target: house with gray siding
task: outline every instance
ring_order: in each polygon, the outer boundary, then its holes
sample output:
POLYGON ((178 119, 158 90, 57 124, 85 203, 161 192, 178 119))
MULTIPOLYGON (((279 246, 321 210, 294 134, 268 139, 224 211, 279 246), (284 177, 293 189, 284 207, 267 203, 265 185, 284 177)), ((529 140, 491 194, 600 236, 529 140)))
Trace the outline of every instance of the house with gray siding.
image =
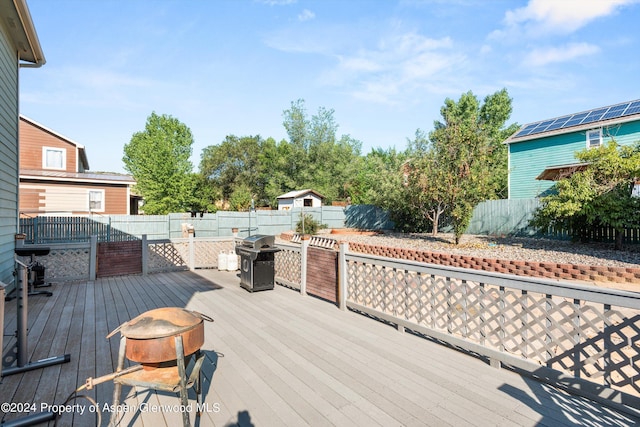
POLYGON ((12 288, 14 284, 13 271, 14 263, 15 236, 18 231, 19 135, 19 79, 20 67, 40 67, 46 62, 25 0, 0 0, 0 169, 0 283, 12 288))
POLYGON ((640 100, 635 100, 526 124, 504 142, 508 145, 509 183, 509 199, 537 198, 546 195, 556 180, 579 170, 585 166, 577 161, 575 153, 582 150, 600 146, 614 140, 620 145, 630 145, 640 140, 640 100))

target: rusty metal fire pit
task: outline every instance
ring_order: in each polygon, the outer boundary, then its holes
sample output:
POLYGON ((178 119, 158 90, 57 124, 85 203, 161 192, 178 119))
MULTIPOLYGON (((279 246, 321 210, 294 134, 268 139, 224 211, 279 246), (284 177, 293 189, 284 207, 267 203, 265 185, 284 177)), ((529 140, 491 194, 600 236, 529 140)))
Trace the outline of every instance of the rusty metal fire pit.
POLYGON ((176 307, 166 307, 148 311, 125 323, 111 333, 108 338, 119 331, 126 339, 126 359, 144 364, 153 364, 176 360, 176 354, 175 337, 179 335, 182 337, 184 356, 191 355, 201 348, 204 343, 204 320, 212 321, 212 319, 200 313, 176 307))
MULTIPOLYGON (((182 408, 188 408, 187 389, 195 385, 198 407, 201 401, 201 376, 200 369, 204 360, 204 355, 200 350, 204 342, 204 320, 213 321, 210 317, 200 313, 176 307, 166 307, 148 311, 123 324, 109 334, 107 339, 119 332, 121 336, 117 372, 95 380, 87 379, 88 388, 104 380, 114 379, 113 407, 118 407, 122 385, 140 386, 158 390, 179 392, 182 408), (125 358, 141 364, 124 369, 125 358), (187 369, 193 359, 193 366, 188 376, 187 369)), ((183 424, 189 426, 189 411, 185 409, 182 414, 183 424)), ((115 425, 117 421, 116 413, 112 413, 110 425, 115 425)))

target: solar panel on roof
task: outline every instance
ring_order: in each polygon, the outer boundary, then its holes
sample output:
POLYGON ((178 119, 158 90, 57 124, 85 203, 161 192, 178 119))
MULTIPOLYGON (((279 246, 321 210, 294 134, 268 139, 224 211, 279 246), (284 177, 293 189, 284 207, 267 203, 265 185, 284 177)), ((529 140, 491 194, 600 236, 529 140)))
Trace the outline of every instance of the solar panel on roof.
POLYGON ((537 133, 544 132, 546 129, 554 120, 549 120, 541 122, 540 122, 532 132, 533 133, 537 133))
POLYGON ((629 115, 638 113, 639 111, 640 113, 640 101, 636 101, 632 103, 631 104, 627 110, 625 111, 625 115, 629 115))
POLYGON ((564 116, 549 120, 532 123, 527 125, 514 135, 514 138, 537 134, 553 130, 563 129, 575 126, 587 124, 602 120, 606 120, 623 117, 640 113, 640 100, 625 102, 607 107, 603 107, 571 115, 564 116))
POLYGON ((527 135, 536 127, 537 123, 533 123, 535 124, 530 124, 526 126, 520 131, 515 135, 517 136, 522 136, 527 135))
POLYGON ((630 104, 631 103, 626 103, 624 104, 610 107, 608 111, 602 116, 602 120, 604 120, 616 117, 623 115, 625 110, 627 109, 630 104))
POLYGON ((601 108, 603 109, 592 110, 583 120, 580 124, 585 124, 594 122, 600 120, 603 115, 607 110, 607 108, 601 108))
POLYGON ((581 121, 586 117, 588 113, 579 113, 572 116, 571 117, 565 124, 563 128, 565 127, 569 127, 580 124, 581 121))
POLYGON ((556 119, 552 124, 547 127, 546 131, 549 131, 561 128, 565 125, 568 120, 569 120, 570 116, 563 116, 563 117, 556 119))

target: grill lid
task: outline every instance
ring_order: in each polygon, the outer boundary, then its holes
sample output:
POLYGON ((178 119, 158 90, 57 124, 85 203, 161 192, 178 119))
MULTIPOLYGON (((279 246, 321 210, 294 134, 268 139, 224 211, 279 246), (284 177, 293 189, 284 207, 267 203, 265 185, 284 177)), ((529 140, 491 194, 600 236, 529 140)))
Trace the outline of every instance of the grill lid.
POLYGON ((243 239, 242 245, 249 248, 258 249, 271 247, 275 245, 275 236, 269 235, 262 235, 258 234, 258 235, 249 236, 243 239))

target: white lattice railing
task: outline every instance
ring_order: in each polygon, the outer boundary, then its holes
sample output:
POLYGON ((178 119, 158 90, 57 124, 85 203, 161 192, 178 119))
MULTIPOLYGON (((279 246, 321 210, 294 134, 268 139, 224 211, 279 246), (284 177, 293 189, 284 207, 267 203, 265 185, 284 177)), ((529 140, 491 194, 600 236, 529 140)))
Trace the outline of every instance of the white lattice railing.
POLYGON ((342 305, 394 323, 401 329, 407 328, 487 358, 493 363, 506 365, 527 371, 540 378, 593 398, 608 400, 634 408, 640 408, 640 293, 620 291, 584 285, 571 284, 419 263, 350 253, 343 249, 341 253, 343 290, 342 305))
POLYGON ((280 284, 300 290, 302 278, 302 261, 301 248, 298 246, 283 244, 277 245, 281 250, 275 253, 275 281, 280 284))

